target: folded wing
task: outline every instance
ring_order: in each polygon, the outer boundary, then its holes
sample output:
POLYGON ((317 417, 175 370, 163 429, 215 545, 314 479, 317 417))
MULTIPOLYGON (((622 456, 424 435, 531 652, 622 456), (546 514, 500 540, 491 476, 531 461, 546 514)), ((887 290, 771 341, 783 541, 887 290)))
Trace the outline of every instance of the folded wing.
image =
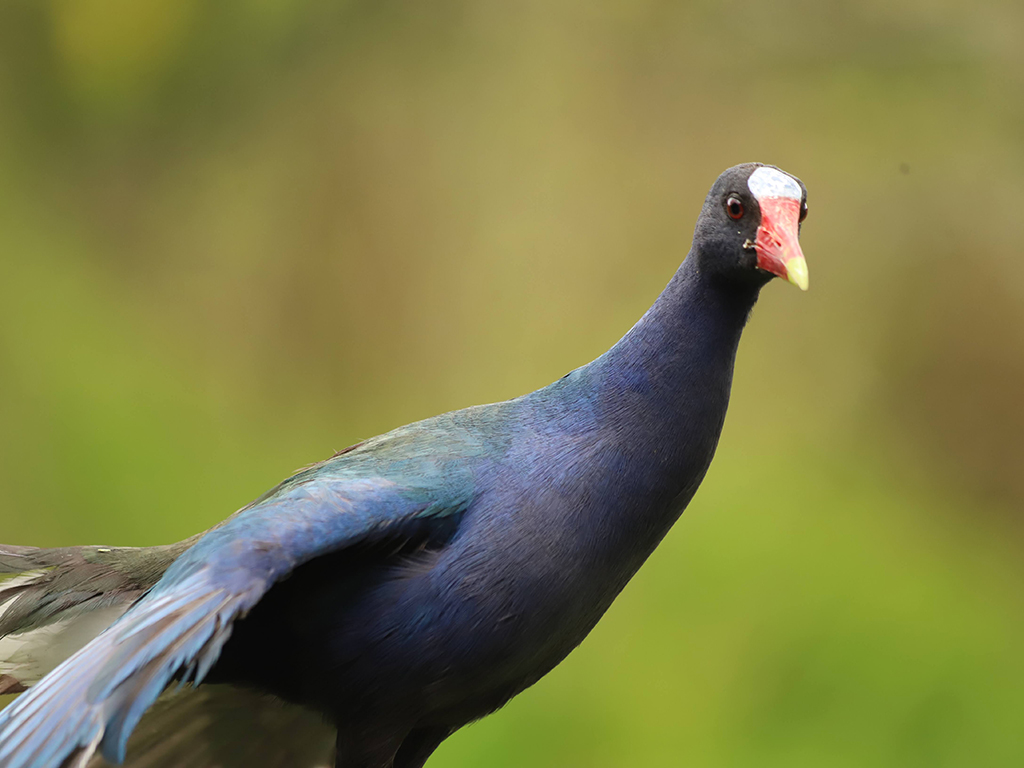
POLYGON ((470 503, 470 485, 431 466, 413 482, 378 477, 355 477, 321 468, 298 475, 206 534, 176 560, 152 589, 109 628, 52 671, 30 691, 0 713, 0 768, 47 768, 54 765, 85 766, 98 748, 109 761, 122 762, 128 739, 143 714, 172 681, 199 683, 206 676, 230 635, 233 621, 249 611, 276 581, 310 559, 358 544, 400 536, 404 529, 418 529, 431 520, 461 514, 470 503))

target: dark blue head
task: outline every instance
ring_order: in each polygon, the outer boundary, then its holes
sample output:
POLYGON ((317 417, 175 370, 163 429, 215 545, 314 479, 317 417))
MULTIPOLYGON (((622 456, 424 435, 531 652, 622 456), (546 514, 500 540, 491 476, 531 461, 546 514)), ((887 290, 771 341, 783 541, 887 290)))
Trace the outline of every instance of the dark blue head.
POLYGON ((808 286, 807 266, 798 241, 800 226, 807 214, 806 189, 799 179, 773 166, 756 163, 747 163, 728 169, 716 181, 706 199, 696 226, 693 249, 699 271, 715 279, 759 287, 775 276, 785 278, 805 291, 808 286))

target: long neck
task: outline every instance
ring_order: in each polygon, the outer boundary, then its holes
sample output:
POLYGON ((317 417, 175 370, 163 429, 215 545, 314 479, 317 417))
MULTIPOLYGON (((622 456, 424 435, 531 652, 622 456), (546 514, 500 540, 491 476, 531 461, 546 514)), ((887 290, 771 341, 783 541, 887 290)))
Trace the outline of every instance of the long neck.
POLYGON ((727 405, 734 361, 743 327, 757 297, 758 286, 740 286, 715 280, 698 270, 698 259, 691 253, 653 305, 629 332, 607 352, 588 366, 593 382, 612 412, 624 418, 623 428, 646 415, 653 415, 668 429, 702 415, 709 409, 721 411, 721 418, 727 405))
POLYGON ((618 518, 631 517, 634 525, 642 519, 655 538, 660 538, 692 497, 711 461, 723 425, 729 397, 734 360, 743 326, 757 297, 758 286, 745 287, 719 282, 698 270, 698 260, 692 253, 645 316, 608 352, 563 380, 563 393, 576 411, 579 427, 593 429, 601 438, 597 449, 606 465, 607 493, 613 500, 607 513, 618 518))

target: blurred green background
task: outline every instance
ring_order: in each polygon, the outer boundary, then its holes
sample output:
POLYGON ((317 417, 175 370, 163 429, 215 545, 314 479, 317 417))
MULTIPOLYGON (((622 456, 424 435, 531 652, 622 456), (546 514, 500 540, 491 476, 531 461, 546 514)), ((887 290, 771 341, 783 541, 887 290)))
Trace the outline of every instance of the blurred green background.
POLYGON ((721 169, 753 159, 780 165, 808 184, 810 213, 802 238, 812 277, 808 295, 776 282, 765 291, 741 346, 731 411, 716 461, 693 505, 590 638, 555 672, 496 715, 450 739, 432 766, 1015 766, 1024 764, 1024 518, 1024 5, 1017 0, 721 3, 643 0, 534 2, 327 2, 316 0, 1 0, 0 26, 0 542, 143 545, 174 541, 213 524, 294 470, 364 437, 449 409, 511 397, 545 384, 604 351, 645 311, 686 253, 699 204, 721 169))

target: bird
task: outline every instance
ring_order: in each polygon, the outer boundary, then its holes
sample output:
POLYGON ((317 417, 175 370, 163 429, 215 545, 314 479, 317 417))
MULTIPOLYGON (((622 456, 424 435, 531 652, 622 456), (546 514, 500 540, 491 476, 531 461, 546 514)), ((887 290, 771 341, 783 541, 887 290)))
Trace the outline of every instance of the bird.
POLYGON ((362 441, 288 478, 216 526, 181 543, 149 548, 0 546, 0 693, 22 694, 0 712, 0 768, 80 768, 115 763, 151 768, 233 766, 371 768, 420 768, 443 741, 467 724, 494 712, 553 669, 586 637, 689 504, 710 465, 725 421, 739 339, 761 289, 777 276, 807 291, 809 274, 798 236, 807 212, 807 189, 798 178, 772 165, 748 163, 729 168, 714 182, 699 213, 690 250, 650 309, 610 350, 543 388, 511 400, 450 412, 362 441))

